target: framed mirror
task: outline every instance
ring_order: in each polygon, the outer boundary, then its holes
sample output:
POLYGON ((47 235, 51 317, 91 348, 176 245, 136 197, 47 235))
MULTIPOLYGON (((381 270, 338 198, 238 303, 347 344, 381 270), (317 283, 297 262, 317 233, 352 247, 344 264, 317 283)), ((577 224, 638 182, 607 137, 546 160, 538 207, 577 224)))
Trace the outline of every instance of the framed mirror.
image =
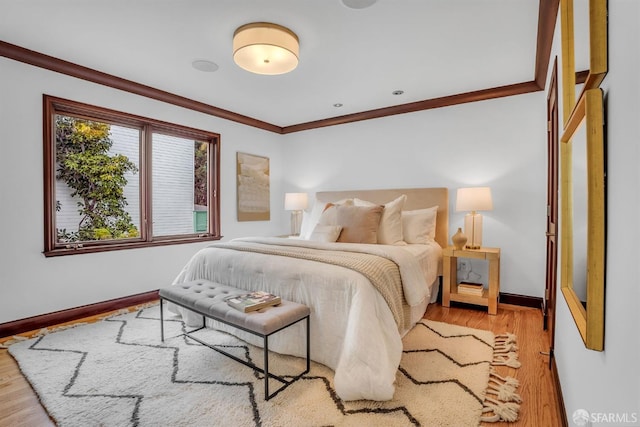
POLYGON ((607 30, 607 0, 561 0, 561 9, 562 70, 563 86, 563 122, 566 126, 570 115, 576 105, 576 100, 581 92, 599 87, 607 72, 608 67, 607 30), (582 88, 576 87, 576 72, 587 68, 588 72, 582 88))
POLYGON ((590 89, 583 91, 568 121, 561 139, 561 211, 562 215, 561 234, 561 289, 575 322, 587 348, 602 351, 604 346, 605 232, 605 163, 603 93, 601 89, 590 89))

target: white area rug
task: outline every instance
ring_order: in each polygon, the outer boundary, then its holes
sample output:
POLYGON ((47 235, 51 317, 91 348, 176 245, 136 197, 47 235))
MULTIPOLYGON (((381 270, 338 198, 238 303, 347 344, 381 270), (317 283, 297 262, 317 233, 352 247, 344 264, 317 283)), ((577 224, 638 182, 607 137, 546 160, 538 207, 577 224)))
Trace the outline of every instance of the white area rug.
MULTIPOLYGON (((342 402, 332 388, 333 371, 313 362, 310 372, 269 401, 264 401, 262 375, 210 349, 178 335, 185 330, 179 318, 165 316, 165 342, 161 343, 158 305, 138 311, 113 317, 97 323, 74 327, 13 344, 9 350, 54 420, 61 426, 397 426, 413 425, 434 426, 477 426, 480 420, 516 419, 519 396, 515 393, 516 381, 491 375, 491 364, 516 364, 514 336, 496 337, 490 332, 423 320, 404 339, 404 354, 396 379, 396 392, 393 400, 386 402, 357 401, 342 402), (512 402, 500 402, 497 395, 512 402)), ((262 365, 262 350, 247 344, 230 335, 212 330, 203 330, 198 336, 258 365, 262 365)), ((270 371, 282 375, 295 375, 304 370, 304 360, 272 353, 270 357, 270 371)), ((272 380, 270 386, 274 391, 280 384, 272 380)))

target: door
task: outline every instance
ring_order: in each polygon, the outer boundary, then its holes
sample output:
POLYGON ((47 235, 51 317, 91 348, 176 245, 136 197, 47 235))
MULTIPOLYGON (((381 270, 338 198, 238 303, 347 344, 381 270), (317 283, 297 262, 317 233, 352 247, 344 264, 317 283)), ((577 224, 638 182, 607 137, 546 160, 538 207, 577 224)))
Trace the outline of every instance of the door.
POLYGON ((547 216, 546 239, 546 281, 544 303, 544 329, 548 330, 549 342, 550 367, 553 356, 555 331, 556 292, 557 286, 557 230, 558 208, 558 101, 557 78, 557 58, 555 58, 547 100, 547 143, 548 147, 547 188, 547 216))

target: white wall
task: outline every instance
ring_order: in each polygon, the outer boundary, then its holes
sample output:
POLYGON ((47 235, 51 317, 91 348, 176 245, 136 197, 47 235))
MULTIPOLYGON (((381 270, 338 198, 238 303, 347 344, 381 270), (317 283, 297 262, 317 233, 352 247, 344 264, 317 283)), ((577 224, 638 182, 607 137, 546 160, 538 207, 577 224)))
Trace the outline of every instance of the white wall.
MULTIPOLYGON (((635 0, 608 1, 609 13, 609 71, 602 85, 605 95, 606 144, 607 160, 607 223, 605 317, 605 350, 601 352, 592 351, 585 348, 562 294, 558 291, 555 346, 557 363, 569 425, 574 425, 571 418, 577 409, 588 410, 594 418, 593 426, 622 425, 640 425, 640 368, 638 363, 640 352, 640 341, 638 308, 640 279, 640 256, 637 243, 640 233, 638 226, 640 175, 637 163, 640 159, 639 142, 640 86, 637 79, 640 74, 640 34, 638 27, 640 20, 640 3, 635 0), (610 416, 620 417, 616 423, 610 416)), ((559 21, 552 54, 560 56, 559 21)))
POLYGON ((546 170, 545 94, 539 92, 530 94, 430 110, 285 135, 285 162, 289 165, 284 184, 288 191, 295 189, 312 193, 324 190, 418 187, 448 187, 450 191, 450 237, 463 223, 464 212, 455 212, 456 188, 471 186, 491 186, 494 205, 494 211, 484 212, 483 245, 501 247, 501 291, 539 297, 543 296, 545 284, 546 170))
POLYGON ((149 291, 170 283, 190 257, 205 244, 189 244, 50 258, 43 257, 43 214, 42 95, 47 94, 214 132, 221 133, 221 226, 225 239, 247 235, 276 235, 285 233, 289 226, 287 213, 283 209, 282 179, 284 171, 283 148, 278 135, 115 90, 34 67, 4 58, 0 58, 0 215, 0 234, 3 239, 0 256, 0 323, 149 291), (268 157, 271 161, 271 221, 238 223, 236 219, 235 164, 236 150, 268 157))
POLYGON ((42 255, 42 143, 41 114, 43 93, 221 133, 222 146, 222 231, 226 238, 248 235, 283 234, 288 228, 288 214, 282 210, 282 193, 290 191, 438 186, 450 187, 450 235, 462 224, 463 212, 454 212, 455 189, 462 186, 489 185, 493 191, 494 211, 485 212, 484 245, 502 247, 501 291, 541 297, 544 287, 545 171, 544 96, 542 92, 437 109, 280 136, 61 75, 6 59, 0 59, 2 98, 2 157, 0 161, 2 202, 0 223, 8 245, 0 270, 1 293, 12 297, 0 299, 0 322, 7 321, 146 291, 168 283, 193 252, 202 245, 184 245, 45 259, 42 255), (235 219, 235 151, 270 157, 272 221, 239 223, 235 219))

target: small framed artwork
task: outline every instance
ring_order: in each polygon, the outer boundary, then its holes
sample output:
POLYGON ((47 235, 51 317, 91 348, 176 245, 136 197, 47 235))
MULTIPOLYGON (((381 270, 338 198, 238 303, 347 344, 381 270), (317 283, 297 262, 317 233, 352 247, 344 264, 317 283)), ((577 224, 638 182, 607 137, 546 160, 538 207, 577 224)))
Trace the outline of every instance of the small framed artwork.
POLYGON ((269 158, 245 153, 237 152, 237 221, 265 221, 270 220, 270 179, 269 158))

